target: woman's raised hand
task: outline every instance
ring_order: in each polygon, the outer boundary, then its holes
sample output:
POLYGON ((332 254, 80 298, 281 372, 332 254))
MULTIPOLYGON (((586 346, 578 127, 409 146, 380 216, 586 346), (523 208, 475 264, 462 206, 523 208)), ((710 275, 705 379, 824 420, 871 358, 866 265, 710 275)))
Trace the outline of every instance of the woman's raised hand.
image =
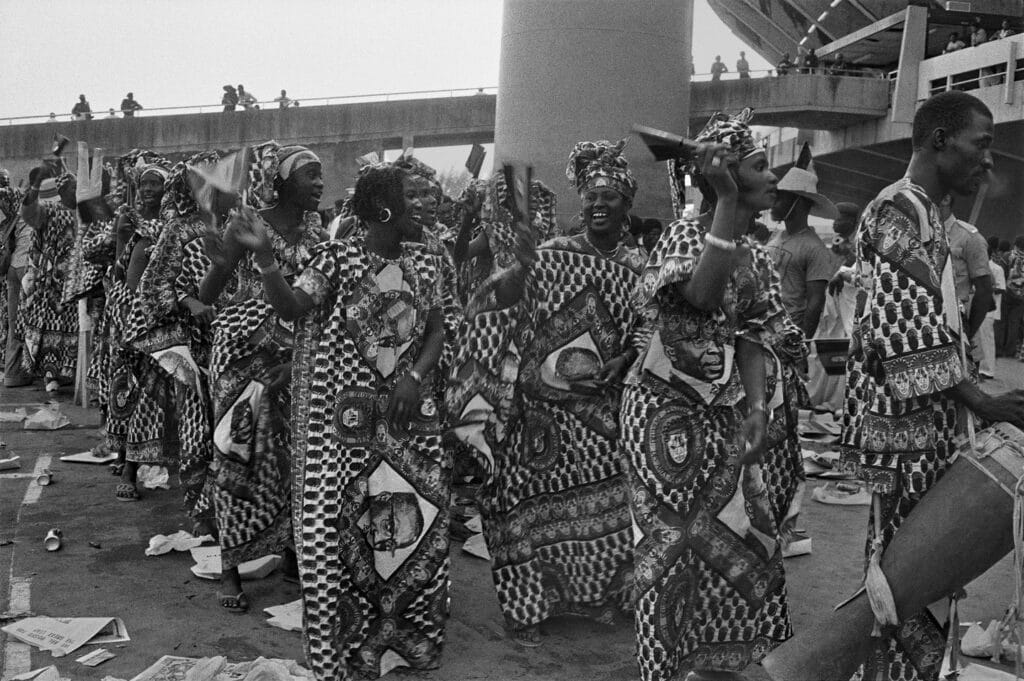
POLYGON ((735 197, 738 193, 738 188, 733 171, 737 166, 739 160, 736 154, 730 153, 728 146, 724 144, 717 144, 705 143, 698 146, 697 156, 699 160, 700 173, 715 191, 719 199, 735 197))
POLYGON ((226 234, 228 241, 235 244, 244 249, 255 252, 269 250, 271 245, 265 224, 258 217, 254 209, 245 206, 233 212, 227 223, 226 234))

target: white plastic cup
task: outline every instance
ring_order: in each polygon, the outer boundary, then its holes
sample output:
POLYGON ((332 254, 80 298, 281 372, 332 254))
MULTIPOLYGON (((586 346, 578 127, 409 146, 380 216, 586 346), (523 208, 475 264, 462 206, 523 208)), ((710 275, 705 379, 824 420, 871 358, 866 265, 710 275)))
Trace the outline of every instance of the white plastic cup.
POLYGON ((44 546, 47 551, 52 552, 59 550, 62 544, 62 531, 58 528, 53 528, 48 531, 44 540, 44 546))
POLYGON ((36 480, 36 484, 40 486, 46 486, 50 485, 53 481, 54 476, 52 471, 48 469, 43 469, 40 475, 37 476, 36 480))

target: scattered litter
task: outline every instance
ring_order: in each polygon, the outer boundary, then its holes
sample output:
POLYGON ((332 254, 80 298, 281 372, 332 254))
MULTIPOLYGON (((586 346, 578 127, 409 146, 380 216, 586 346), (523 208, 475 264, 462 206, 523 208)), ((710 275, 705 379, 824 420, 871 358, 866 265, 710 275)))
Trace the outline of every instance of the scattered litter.
POLYGON ((477 515, 469 519, 465 524, 466 528, 470 530, 476 534, 482 533, 483 532, 481 516, 477 515))
POLYGON ((3 539, 1 540, 0 541, 0 547, 1 547, 14 544, 14 541, 9 539, 3 539))
POLYGON ((101 549, 102 547, 101 543, 92 541, 89 541, 88 544, 91 547, 95 549, 101 549))
POLYGON ((468 538, 463 545, 463 551, 481 559, 490 560, 490 556, 484 536, 481 532, 468 538))
POLYGON ((25 408, 19 408, 13 412, 9 411, 0 411, 0 422, 21 422, 28 418, 28 414, 25 408))
POLYGON ((12 470, 16 470, 20 468, 20 456, 13 456, 8 458, 0 459, 0 471, 12 470))
POLYGON ((43 651, 50 651, 54 657, 61 657, 88 643, 100 645, 130 641, 124 622, 119 618, 104 617, 94 618, 68 618, 30 617, 2 627, 0 630, 22 641, 43 651))
POLYGON ((210 534, 196 537, 184 530, 180 530, 172 535, 159 534, 150 538, 148 546, 144 555, 151 556, 163 555, 172 551, 187 551, 200 546, 205 542, 214 540, 210 534))
POLYGON ((76 662, 80 663, 86 666, 93 667, 97 666, 110 659, 111 659, 117 656, 104 648, 98 648, 87 654, 76 659, 76 662))
POLYGON ((66 415, 52 407, 42 407, 35 413, 30 416, 25 420, 24 427, 25 430, 56 430, 64 427, 70 425, 71 421, 66 415))
POLYGON ((1014 661, 1017 656, 1017 647, 1008 635, 1000 639, 1001 629, 999 620, 991 620, 987 627, 983 628, 981 623, 972 623, 964 634, 961 640, 961 652, 966 656, 990 659, 994 661, 1005 660, 1014 661))
POLYGON ((830 413, 819 413, 808 410, 800 410, 799 415, 798 433, 800 437, 807 439, 816 440, 828 437, 834 437, 839 435, 841 431, 841 427, 830 413))
POLYGON ((271 659, 260 657, 253 661, 236 663, 228 662, 224 657, 206 658, 190 658, 165 655, 144 671, 129 681, 230 681, 245 679, 264 681, 306 681, 314 678, 311 672, 293 660, 271 659))
MULTIPOLYGON (((220 580, 222 568, 220 546, 205 546, 190 549, 191 554, 196 563, 191 568, 192 573, 201 579, 214 580, 220 580)), ((278 568, 283 560, 281 556, 273 554, 242 563, 238 567, 240 578, 244 580, 255 580, 264 578, 278 568)))
POLYGON ((118 677, 114 677, 109 675, 102 678, 101 681, 128 681, 126 680, 118 677))
POLYGON ((58 528, 51 528, 47 533, 43 542, 45 549, 49 552, 53 552, 59 550, 62 544, 62 531, 58 528))
POLYGON ((54 481, 55 475, 50 469, 44 468, 35 480, 36 484, 40 486, 48 486, 54 481))
POLYGON ((939 679, 953 678, 959 681, 1015 681, 1017 677, 1012 673, 959 659, 958 669, 953 673, 950 667, 950 652, 947 647, 939 679))
POLYGON ((116 460, 117 456, 115 452, 108 451, 98 456, 92 451, 87 451, 78 453, 70 454, 60 457, 60 461, 68 462, 94 464, 104 464, 116 460))
POLYGON ((812 493, 812 499, 821 503, 835 505, 871 505, 871 495, 860 483, 849 481, 830 483, 815 488, 812 493))
POLYGON ((810 555, 812 552, 812 537, 802 537, 804 538, 795 539, 783 545, 782 554, 782 558, 791 558, 803 555, 810 555))
POLYGON ((293 601, 285 604, 264 608, 264 612, 271 616, 266 623, 273 626, 289 631, 302 631, 302 618, 303 612, 301 599, 297 599, 293 601))
POLYGON ((11 677, 10 681, 62 681, 56 666, 52 665, 46 667, 21 674, 11 677))
POLYGON ((139 465, 137 472, 137 482, 147 489, 170 489, 168 469, 162 466, 148 465, 139 465))

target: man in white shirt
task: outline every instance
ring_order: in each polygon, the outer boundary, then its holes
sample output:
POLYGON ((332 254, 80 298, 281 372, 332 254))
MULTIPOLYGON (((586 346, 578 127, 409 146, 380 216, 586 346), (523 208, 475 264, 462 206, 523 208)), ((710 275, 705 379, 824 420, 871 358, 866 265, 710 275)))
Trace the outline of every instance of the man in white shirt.
POLYGON ((994 375, 996 351, 995 352, 994 322, 1001 320, 1001 297, 1006 287, 1005 270, 996 262, 991 259, 991 246, 989 252, 990 259, 989 264, 992 280, 992 291, 994 303, 994 309, 987 314, 975 337, 976 347, 975 358, 979 363, 979 373, 982 378, 993 379, 994 375))

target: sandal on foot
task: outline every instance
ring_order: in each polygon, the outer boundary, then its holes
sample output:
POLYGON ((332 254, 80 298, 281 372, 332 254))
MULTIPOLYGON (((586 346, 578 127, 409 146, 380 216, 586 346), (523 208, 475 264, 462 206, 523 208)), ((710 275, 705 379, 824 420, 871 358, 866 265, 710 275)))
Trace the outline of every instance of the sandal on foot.
POLYGON ((529 648, 535 648, 540 646, 542 642, 540 630, 538 625, 532 625, 513 629, 512 634, 513 639, 518 645, 529 648))
POLYGON ((133 502, 140 501, 141 497, 135 484, 129 483, 121 483, 116 486, 115 496, 118 501, 127 502, 133 502))
POLYGON ((234 614, 243 614, 247 612, 249 608, 249 603, 247 597, 244 592, 234 595, 229 595, 218 591, 217 597, 220 607, 234 614))
POLYGON ((124 463, 113 463, 109 465, 112 476, 120 477, 122 476, 125 465, 124 463))

